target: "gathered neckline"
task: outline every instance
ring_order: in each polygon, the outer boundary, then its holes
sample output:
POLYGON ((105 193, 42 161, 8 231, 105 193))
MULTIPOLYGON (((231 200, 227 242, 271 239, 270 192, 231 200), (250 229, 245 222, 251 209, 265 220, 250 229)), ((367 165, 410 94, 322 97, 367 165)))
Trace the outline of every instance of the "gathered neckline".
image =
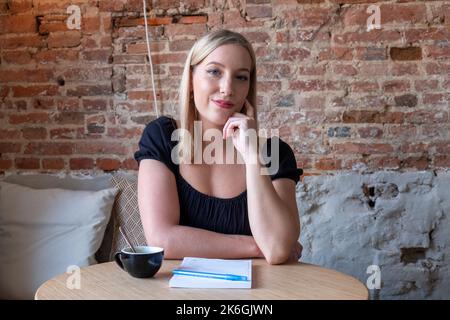
MULTIPOLYGON (((176 165, 177 169, 180 180, 191 189, 194 192, 205 198, 225 202, 240 200, 242 197, 246 196, 247 190, 247 189, 238 195, 234 197, 228 198, 221 198, 209 195, 202 192, 201 192, 195 188, 181 175, 179 167, 179 164, 176 165)), ((171 122, 175 129, 178 127, 175 119, 169 117, 165 117, 172 121, 171 122)))
POLYGON ((181 174, 182 173, 178 173, 180 180, 182 180, 184 183, 186 185, 192 190, 203 197, 211 199, 225 202, 232 201, 240 200, 242 197, 246 196, 247 190, 244 190, 243 192, 236 196, 229 198, 221 198, 209 195, 202 192, 201 192, 192 186, 181 174))

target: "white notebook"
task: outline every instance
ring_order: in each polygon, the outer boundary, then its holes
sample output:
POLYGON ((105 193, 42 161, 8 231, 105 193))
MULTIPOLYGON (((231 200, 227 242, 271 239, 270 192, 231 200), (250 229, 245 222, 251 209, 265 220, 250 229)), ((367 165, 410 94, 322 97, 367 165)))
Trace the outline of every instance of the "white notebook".
POLYGON ((213 259, 185 257, 180 267, 175 269, 190 275, 174 274, 170 280, 169 285, 170 287, 187 288, 243 288, 250 289, 252 284, 252 260, 233 260, 213 259), (227 280, 214 278, 214 275, 230 275, 230 278, 237 278, 241 280, 227 280), (209 275, 213 275, 213 277, 209 277, 201 276, 204 274, 209 275))

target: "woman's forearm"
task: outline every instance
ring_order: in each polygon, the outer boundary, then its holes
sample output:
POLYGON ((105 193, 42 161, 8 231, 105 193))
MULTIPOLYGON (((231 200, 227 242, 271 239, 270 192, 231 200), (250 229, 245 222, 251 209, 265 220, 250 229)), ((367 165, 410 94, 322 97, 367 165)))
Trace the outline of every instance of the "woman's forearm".
POLYGON ((230 259, 250 258, 263 257, 263 256, 252 236, 236 235, 222 234, 202 229, 178 225, 173 225, 162 230, 156 235, 147 237, 149 245, 163 247, 165 252, 165 259, 181 259, 185 257, 200 257, 207 258, 230 259))
POLYGON ((257 244, 269 263, 274 264, 282 263, 288 258, 292 247, 299 237, 299 223, 297 214, 290 214, 289 209, 278 195, 269 176, 259 173, 262 167, 259 163, 255 164, 246 165, 247 195, 249 220, 252 233, 257 244))

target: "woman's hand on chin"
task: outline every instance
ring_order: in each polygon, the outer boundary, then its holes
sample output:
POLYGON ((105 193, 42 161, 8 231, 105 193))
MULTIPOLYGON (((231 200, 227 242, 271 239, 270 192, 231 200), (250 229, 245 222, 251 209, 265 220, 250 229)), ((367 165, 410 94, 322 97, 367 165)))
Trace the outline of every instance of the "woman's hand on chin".
POLYGON ((235 148, 237 149, 243 158, 246 164, 252 161, 256 162, 258 153, 257 147, 258 143, 258 134, 256 130, 256 122, 254 116, 254 108, 246 99, 245 106, 246 113, 234 113, 226 122, 223 129, 223 138, 227 139, 231 137, 235 148))

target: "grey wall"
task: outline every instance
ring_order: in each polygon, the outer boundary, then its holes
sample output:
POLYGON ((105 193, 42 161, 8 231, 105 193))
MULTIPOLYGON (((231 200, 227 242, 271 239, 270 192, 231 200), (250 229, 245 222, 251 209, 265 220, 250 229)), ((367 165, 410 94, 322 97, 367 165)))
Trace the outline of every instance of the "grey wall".
POLYGON ((366 273, 368 265, 378 265, 381 271, 381 290, 371 292, 373 298, 388 299, 407 299, 411 298, 450 299, 449 255, 450 231, 450 172, 409 172, 403 173, 382 171, 371 174, 362 174, 352 172, 329 176, 309 176, 297 185, 297 199, 302 226, 300 239, 304 249, 301 261, 333 268, 356 277, 365 283, 371 274, 366 273))

